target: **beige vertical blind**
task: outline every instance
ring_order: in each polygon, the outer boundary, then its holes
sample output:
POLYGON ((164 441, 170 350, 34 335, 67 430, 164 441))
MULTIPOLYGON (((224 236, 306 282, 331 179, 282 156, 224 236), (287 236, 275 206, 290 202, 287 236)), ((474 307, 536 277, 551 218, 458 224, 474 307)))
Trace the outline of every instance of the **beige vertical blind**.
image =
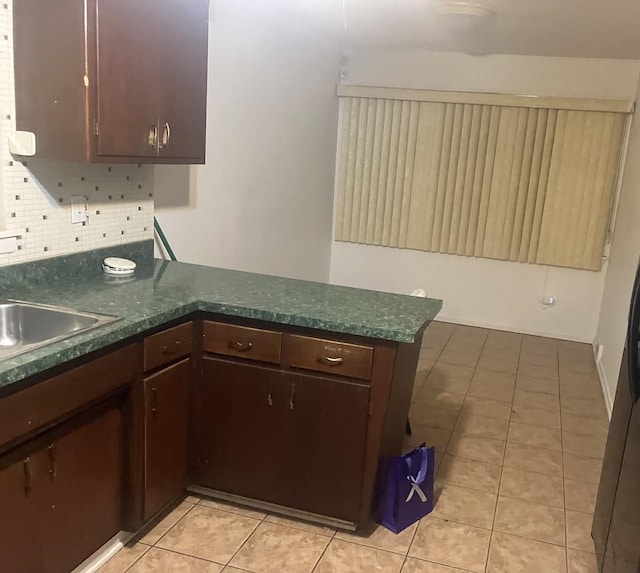
POLYGON ((453 94, 449 92, 420 92, 382 88, 361 88, 364 97, 358 97, 358 87, 342 89, 342 118, 335 240, 495 259, 599 270, 614 193, 627 115, 632 110, 629 103, 529 98, 483 94, 453 94))

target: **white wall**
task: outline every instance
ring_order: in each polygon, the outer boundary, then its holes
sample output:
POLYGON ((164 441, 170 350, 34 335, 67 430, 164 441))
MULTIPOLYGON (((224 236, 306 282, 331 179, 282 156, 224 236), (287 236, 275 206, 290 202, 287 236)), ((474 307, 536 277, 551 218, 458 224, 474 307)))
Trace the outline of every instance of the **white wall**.
MULTIPOLYGON (((610 256, 596 333, 597 343, 602 346, 602 356, 598 366, 603 385, 607 407, 611 408, 616 389, 624 345, 630 299, 634 278, 640 255, 640 122, 636 116, 632 124, 626 166, 623 180, 615 229, 610 252, 610 256)), ((640 95, 640 84, 637 91, 640 95)), ((640 105, 640 97, 637 104, 640 105)))
POLYGON ((317 280, 328 280, 330 259, 334 169, 336 148, 338 103, 335 91, 339 73, 340 55, 337 43, 328 41, 295 8, 295 3, 278 0, 218 0, 212 3, 210 30, 207 142, 206 165, 190 171, 192 180, 181 185, 167 177, 169 168, 157 168, 155 186, 156 214, 179 260, 202 264, 317 280))
MULTIPOLYGON (((407 293, 418 287, 425 288, 429 296, 443 298, 444 304, 439 319, 591 342, 595 333, 606 272, 593 272, 453 256, 333 242, 330 281, 334 283, 407 293), (554 296, 558 303, 545 311, 538 301, 542 295, 554 296)), ((554 96, 634 99, 640 65, 638 61, 593 60, 512 56, 493 56, 477 57, 460 54, 369 50, 350 50, 346 84, 468 91, 479 91, 554 96)))

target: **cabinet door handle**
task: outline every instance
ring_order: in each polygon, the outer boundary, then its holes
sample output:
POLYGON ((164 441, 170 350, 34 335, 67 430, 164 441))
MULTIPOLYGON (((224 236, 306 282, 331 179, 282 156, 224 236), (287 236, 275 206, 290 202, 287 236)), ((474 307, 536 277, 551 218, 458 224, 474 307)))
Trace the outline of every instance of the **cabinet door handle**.
POLYGON ((175 342, 170 345, 168 345, 164 346, 162 351, 163 355, 169 355, 177 353, 180 350, 181 346, 181 342, 177 340, 175 342))
POLYGON ((29 496, 31 489, 31 485, 32 473, 30 461, 30 457, 27 457, 23 462, 24 487, 25 496, 29 496))
POLYGON ((169 145, 171 134, 170 126, 168 122, 167 121, 164 125, 160 148, 167 148, 169 145))
POLYGON ((229 340, 227 346, 231 349, 240 352, 245 352, 251 350, 253 346, 252 342, 244 342, 233 340, 229 340))
POLYGON ((343 357, 331 357, 323 355, 319 355, 317 359, 319 363, 334 367, 340 366, 343 362, 343 357))
POLYGON ((269 391, 267 401, 269 406, 272 407, 273 405, 273 398, 272 394, 273 386, 273 382, 271 379, 269 387, 269 391))
POLYGON ((291 392, 289 404, 290 408, 292 411, 295 407, 295 382, 292 382, 291 392))
POLYGON ((55 444, 51 443, 48 448, 49 466, 49 475, 51 480, 55 479, 57 473, 56 466, 56 453, 55 444))
POLYGON ((157 144, 158 134, 158 129, 156 125, 154 125, 150 127, 147 138, 147 144, 151 147, 155 148, 157 144))
POLYGON ((151 387, 151 411, 154 416, 157 415, 158 398, 157 395, 157 387, 151 387))

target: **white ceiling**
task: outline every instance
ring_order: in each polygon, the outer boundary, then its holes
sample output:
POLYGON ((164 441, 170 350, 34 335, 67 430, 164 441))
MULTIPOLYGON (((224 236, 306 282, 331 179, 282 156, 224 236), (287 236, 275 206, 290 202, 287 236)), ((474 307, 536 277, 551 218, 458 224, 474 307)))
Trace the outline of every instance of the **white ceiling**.
POLYGON ((451 30, 446 23, 446 18, 435 13, 434 7, 442 0, 297 0, 299 7, 318 24, 349 44, 383 47, 421 49, 437 51, 567 57, 627 59, 640 59, 640 0, 474 0, 495 9, 495 15, 477 29, 465 32, 451 30))

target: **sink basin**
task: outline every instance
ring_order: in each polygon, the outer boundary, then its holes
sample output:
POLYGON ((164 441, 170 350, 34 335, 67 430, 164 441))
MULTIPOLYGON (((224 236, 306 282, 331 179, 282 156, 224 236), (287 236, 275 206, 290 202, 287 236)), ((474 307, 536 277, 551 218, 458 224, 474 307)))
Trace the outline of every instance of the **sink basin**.
POLYGON ((117 317, 105 315, 82 312, 71 309, 17 301, 5 301, 0 304, 0 359, 31 350, 72 336, 117 320, 117 317))

